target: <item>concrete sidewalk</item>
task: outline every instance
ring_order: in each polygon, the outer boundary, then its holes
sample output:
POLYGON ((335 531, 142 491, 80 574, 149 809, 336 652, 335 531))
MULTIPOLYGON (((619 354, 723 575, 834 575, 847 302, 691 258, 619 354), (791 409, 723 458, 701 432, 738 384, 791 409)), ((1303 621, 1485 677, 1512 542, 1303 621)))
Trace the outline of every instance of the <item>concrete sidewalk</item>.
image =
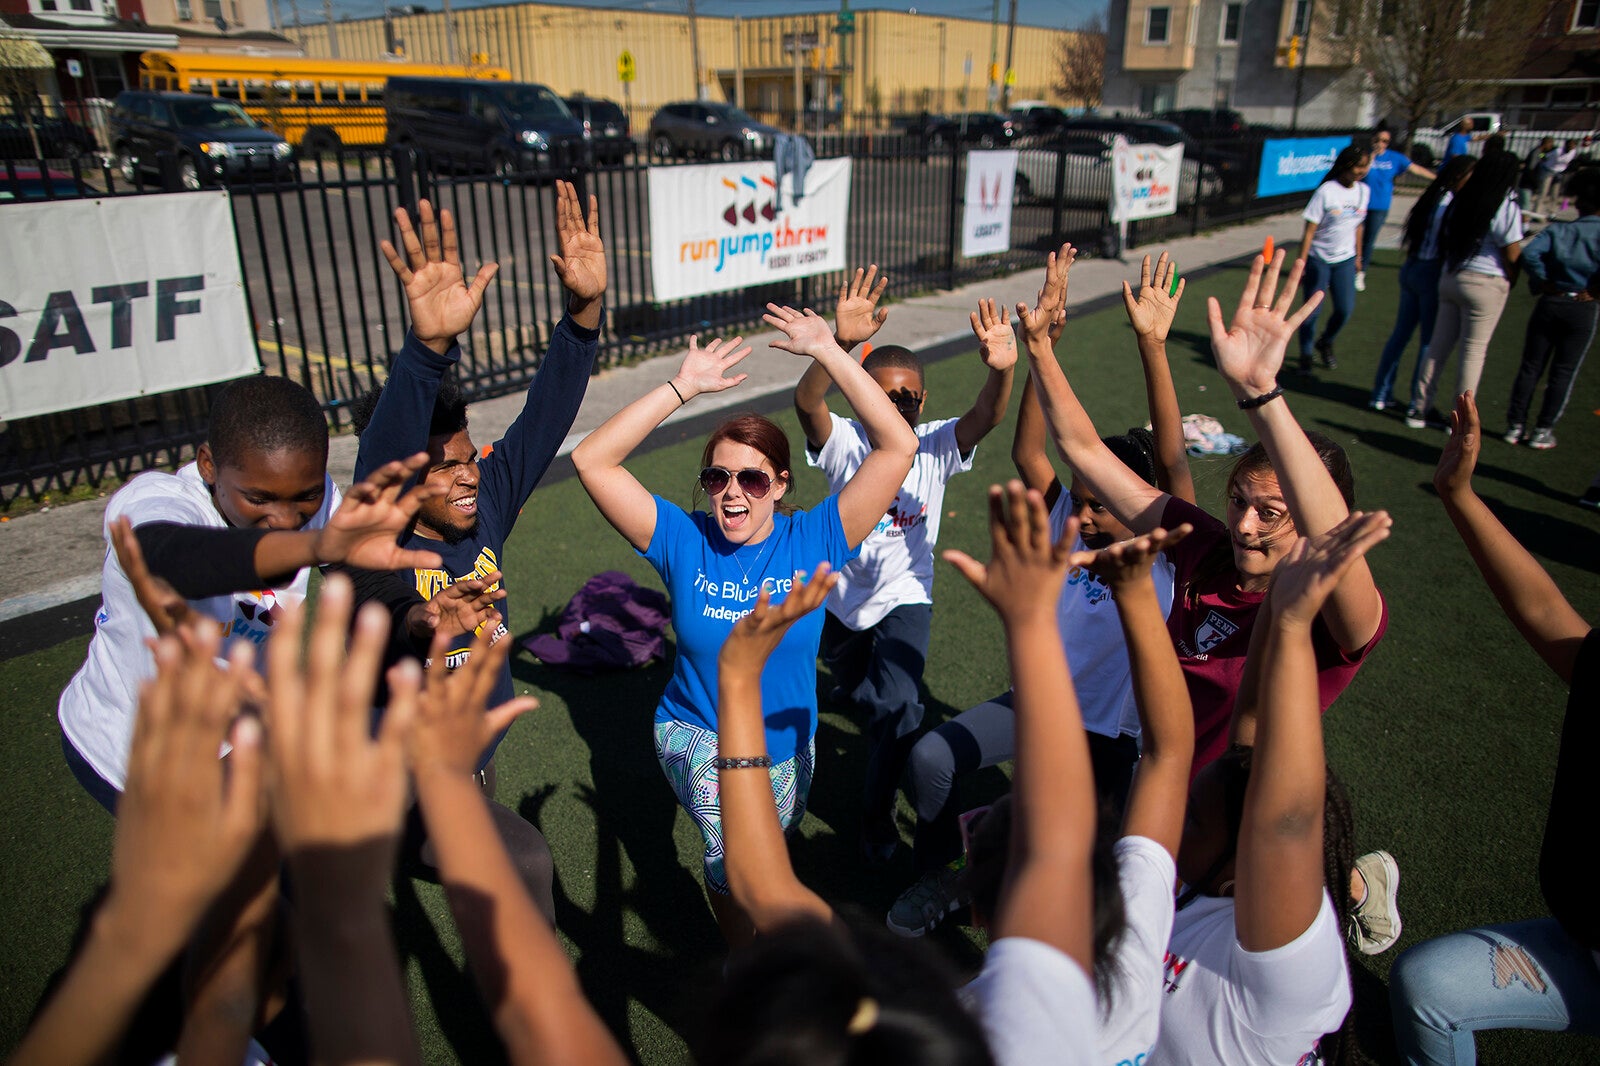
MULTIPOLYGON (((97 597, 105 547, 102 524, 107 497, 55 507, 0 523, 0 555, 14 564, 0 569, 0 623, 97 597)), ((1125 262, 1103 259, 1080 260, 1072 270, 1069 297, 1070 309, 1081 310, 1117 298, 1123 279, 1137 281, 1139 256, 1169 249, 1185 275, 1233 262, 1260 249, 1267 235, 1292 253, 1303 226, 1296 211, 1128 253, 1125 262)), ((992 297, 1006 307, 1034 298, 1041 280, 1041 269, 898 301, 891 276, 888 296, 891 315, 873 343, 899 344, 921 351, 971 338, 968 316, 980 297, 992 297)), ((667 420, 669 424, 724 407, 747 406, 761 397, 792 389, 807 361, 767 346, 779 333, 762 332, 746 338, 756 349, 740 366, 750 377, 738 388, 695 400, 667 420)), ((676 372, 682 353, 674 353, 597 375, 591 382, 563 455, 608 417, 676 372)), ((518 393, 472 405, 473 438, 481 444, 497 440, 523 407, 524 394, 518 393)), ((337 485, 349 484, 358 447, 354 436, 344 435, 331 440, 329 469, 337 485)), ((1393 248, 1409 203, 1398 199, 1380 243, 1393 248)), ((85 606, 84 630, 96 606, 85 606)), ((815 310, 831 315, 831 300, 815 310)))

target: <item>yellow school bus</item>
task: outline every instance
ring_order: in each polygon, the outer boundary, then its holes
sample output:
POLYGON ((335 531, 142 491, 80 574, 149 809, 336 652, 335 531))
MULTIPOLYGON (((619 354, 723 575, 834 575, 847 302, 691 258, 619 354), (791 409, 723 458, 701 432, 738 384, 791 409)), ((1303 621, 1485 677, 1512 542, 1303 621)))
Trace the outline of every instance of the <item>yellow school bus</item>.
POLYGON ((140 87, 158 91, 180 91, 211 95, 237 102, 261 125, 268 127, 307 154, 335 150, 342 146, 369 146, 385 144, 386 128, 383 94, 390 76, 465 77, 510 81, 508 69, 481 64, 454 65, 284 57, 145 52, 141 58, 140 87))

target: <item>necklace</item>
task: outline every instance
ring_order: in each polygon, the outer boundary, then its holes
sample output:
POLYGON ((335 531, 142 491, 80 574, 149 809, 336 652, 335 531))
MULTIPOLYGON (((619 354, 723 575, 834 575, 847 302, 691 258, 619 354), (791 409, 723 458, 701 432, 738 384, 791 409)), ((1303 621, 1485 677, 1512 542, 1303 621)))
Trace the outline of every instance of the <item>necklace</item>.
MULTIPOLYGON (((745 567, 738 555, 739 548, 735 548, 731 556, 742 572, 743 586, 748 587, 752 570, 760 560, 772 538, 769 534, 768 540, 762 543, 761 547, 753 560, 750 568, 745 567)), ((753 571, 758 575, 762 571, 758 569, 753 571)))

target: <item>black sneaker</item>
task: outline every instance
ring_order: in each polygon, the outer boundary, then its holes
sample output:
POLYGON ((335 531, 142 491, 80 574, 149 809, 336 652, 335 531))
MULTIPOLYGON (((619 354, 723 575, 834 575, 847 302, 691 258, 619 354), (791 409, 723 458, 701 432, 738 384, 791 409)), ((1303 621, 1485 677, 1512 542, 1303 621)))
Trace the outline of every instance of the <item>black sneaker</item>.
POLYGON ((1318 354, 1320 362, 1323 368, 1330 370, 1336 369, 1338 365, 1334 352, 1332 342, 1325 337, 1316 343, 1315 348, 1318 354))

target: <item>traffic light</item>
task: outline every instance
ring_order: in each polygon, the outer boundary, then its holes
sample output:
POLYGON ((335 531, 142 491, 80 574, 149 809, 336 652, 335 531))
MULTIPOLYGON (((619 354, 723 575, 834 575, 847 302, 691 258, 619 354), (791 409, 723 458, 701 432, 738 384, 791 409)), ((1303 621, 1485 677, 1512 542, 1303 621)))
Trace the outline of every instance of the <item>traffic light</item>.
POLYGON ((1302 44, 1302 38, 1298 35, 1293 35, 1289 40, 1286 50, 1286 56, 1287 66, 1292 69, 1299 65, 1300 51, 1302 44))

